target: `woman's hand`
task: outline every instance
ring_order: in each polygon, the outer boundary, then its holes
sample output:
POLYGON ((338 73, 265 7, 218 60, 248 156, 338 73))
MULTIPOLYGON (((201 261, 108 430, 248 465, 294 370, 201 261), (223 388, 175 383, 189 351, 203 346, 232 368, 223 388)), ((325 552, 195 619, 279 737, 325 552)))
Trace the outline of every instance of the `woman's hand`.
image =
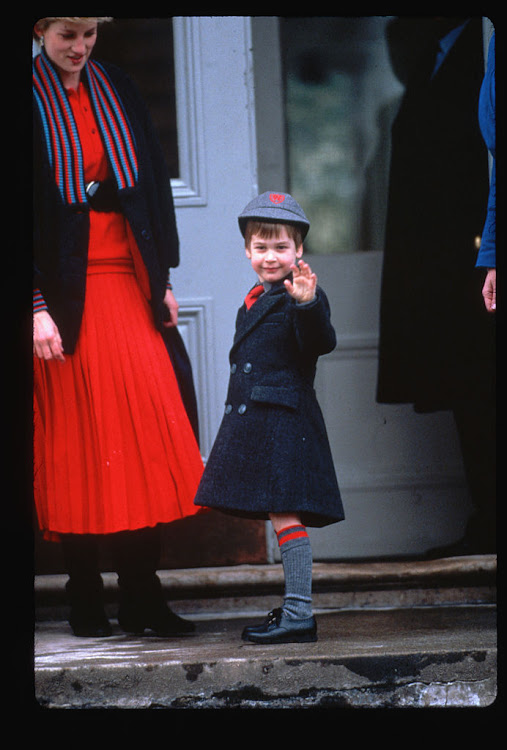
POLYGON ((65 361, 62 343, 58 328, 49 313, 45 310, 34 313, 33 320, 33 351, 36 356, 42 359, 49 360, 55 359, 61 361, 65 361))
POLYGON ((306 303, 312 301, 315 296, 315 292, 317 284, 317 278, 316 274, 312 272, 310 266, 303 261, 299 261, 297 265, 290 266, 293 273, 292 283, 290 280, 285 280, 284 284, 290 295, 299 303, 306 303))
POLYGON ((177 326, 178 320, 178 314, 179 306, 171 290, 167 288, 164 298, 163 302, 168 311, 169 315, 168 320, 163 322, 163 325, 168 328, 177 326))

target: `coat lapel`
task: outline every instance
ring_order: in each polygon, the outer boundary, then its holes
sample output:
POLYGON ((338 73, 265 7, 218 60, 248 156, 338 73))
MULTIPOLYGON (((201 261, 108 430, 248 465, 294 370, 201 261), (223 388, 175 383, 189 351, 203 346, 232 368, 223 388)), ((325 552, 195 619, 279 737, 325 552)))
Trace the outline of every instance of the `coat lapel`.
POLYGON ((281 285, 275 286, 259 298, 251 308, 247 312, 246 307, 243 308, 238 317, 237 325, 232 350, 252 331, 276 305, 283 302, 285 290, 283 283, 281 285))

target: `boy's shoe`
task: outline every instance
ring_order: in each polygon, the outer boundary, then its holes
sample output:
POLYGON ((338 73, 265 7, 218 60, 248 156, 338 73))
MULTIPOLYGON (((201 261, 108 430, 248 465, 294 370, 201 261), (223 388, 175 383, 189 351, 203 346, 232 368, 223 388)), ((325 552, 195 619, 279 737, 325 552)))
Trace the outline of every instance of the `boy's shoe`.
POLYGON ((296 643, 314 642, 317 641, 317 628, 316 621, 314 617, 307 618, 303 620, 297 620, 289 618, 284 614, 281 607, 270 612, 264 622, 257 626, 248 626, 244 628, 242 635, 243 640, 259 644, 296 643))

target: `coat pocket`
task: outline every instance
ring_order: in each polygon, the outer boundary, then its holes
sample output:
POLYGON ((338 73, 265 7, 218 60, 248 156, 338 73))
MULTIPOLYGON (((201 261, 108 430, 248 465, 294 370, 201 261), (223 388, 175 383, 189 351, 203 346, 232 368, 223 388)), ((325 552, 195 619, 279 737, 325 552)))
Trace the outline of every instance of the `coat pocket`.
POLYGON ((251 394, 251 400, 255 402, 287 407, 294 410, 298 408, 299 404, 299 395, 297 391, 285 387, 263 386, 258 385, 253 388, 251 394))

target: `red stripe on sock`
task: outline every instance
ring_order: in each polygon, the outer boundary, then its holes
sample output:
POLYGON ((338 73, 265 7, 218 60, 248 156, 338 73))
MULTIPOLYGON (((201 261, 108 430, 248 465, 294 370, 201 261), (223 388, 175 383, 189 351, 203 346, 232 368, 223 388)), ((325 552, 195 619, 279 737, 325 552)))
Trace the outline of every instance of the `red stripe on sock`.
POLYGON ((300 532, 295 532, 286 536, 281 540, 279 540, 279 546, 281 546, 287 542, 294 539, 305 537, 309 536, 308 535, 306 531, 302 531, 300 532))
POLYGON ((286 527, 278 532, 277 533, 278 542, 280 546, 289 541, 294 539, 306 537, 308 536, 307 532, 305 527, 301 525, 295 525, 293 526, 286 527))

